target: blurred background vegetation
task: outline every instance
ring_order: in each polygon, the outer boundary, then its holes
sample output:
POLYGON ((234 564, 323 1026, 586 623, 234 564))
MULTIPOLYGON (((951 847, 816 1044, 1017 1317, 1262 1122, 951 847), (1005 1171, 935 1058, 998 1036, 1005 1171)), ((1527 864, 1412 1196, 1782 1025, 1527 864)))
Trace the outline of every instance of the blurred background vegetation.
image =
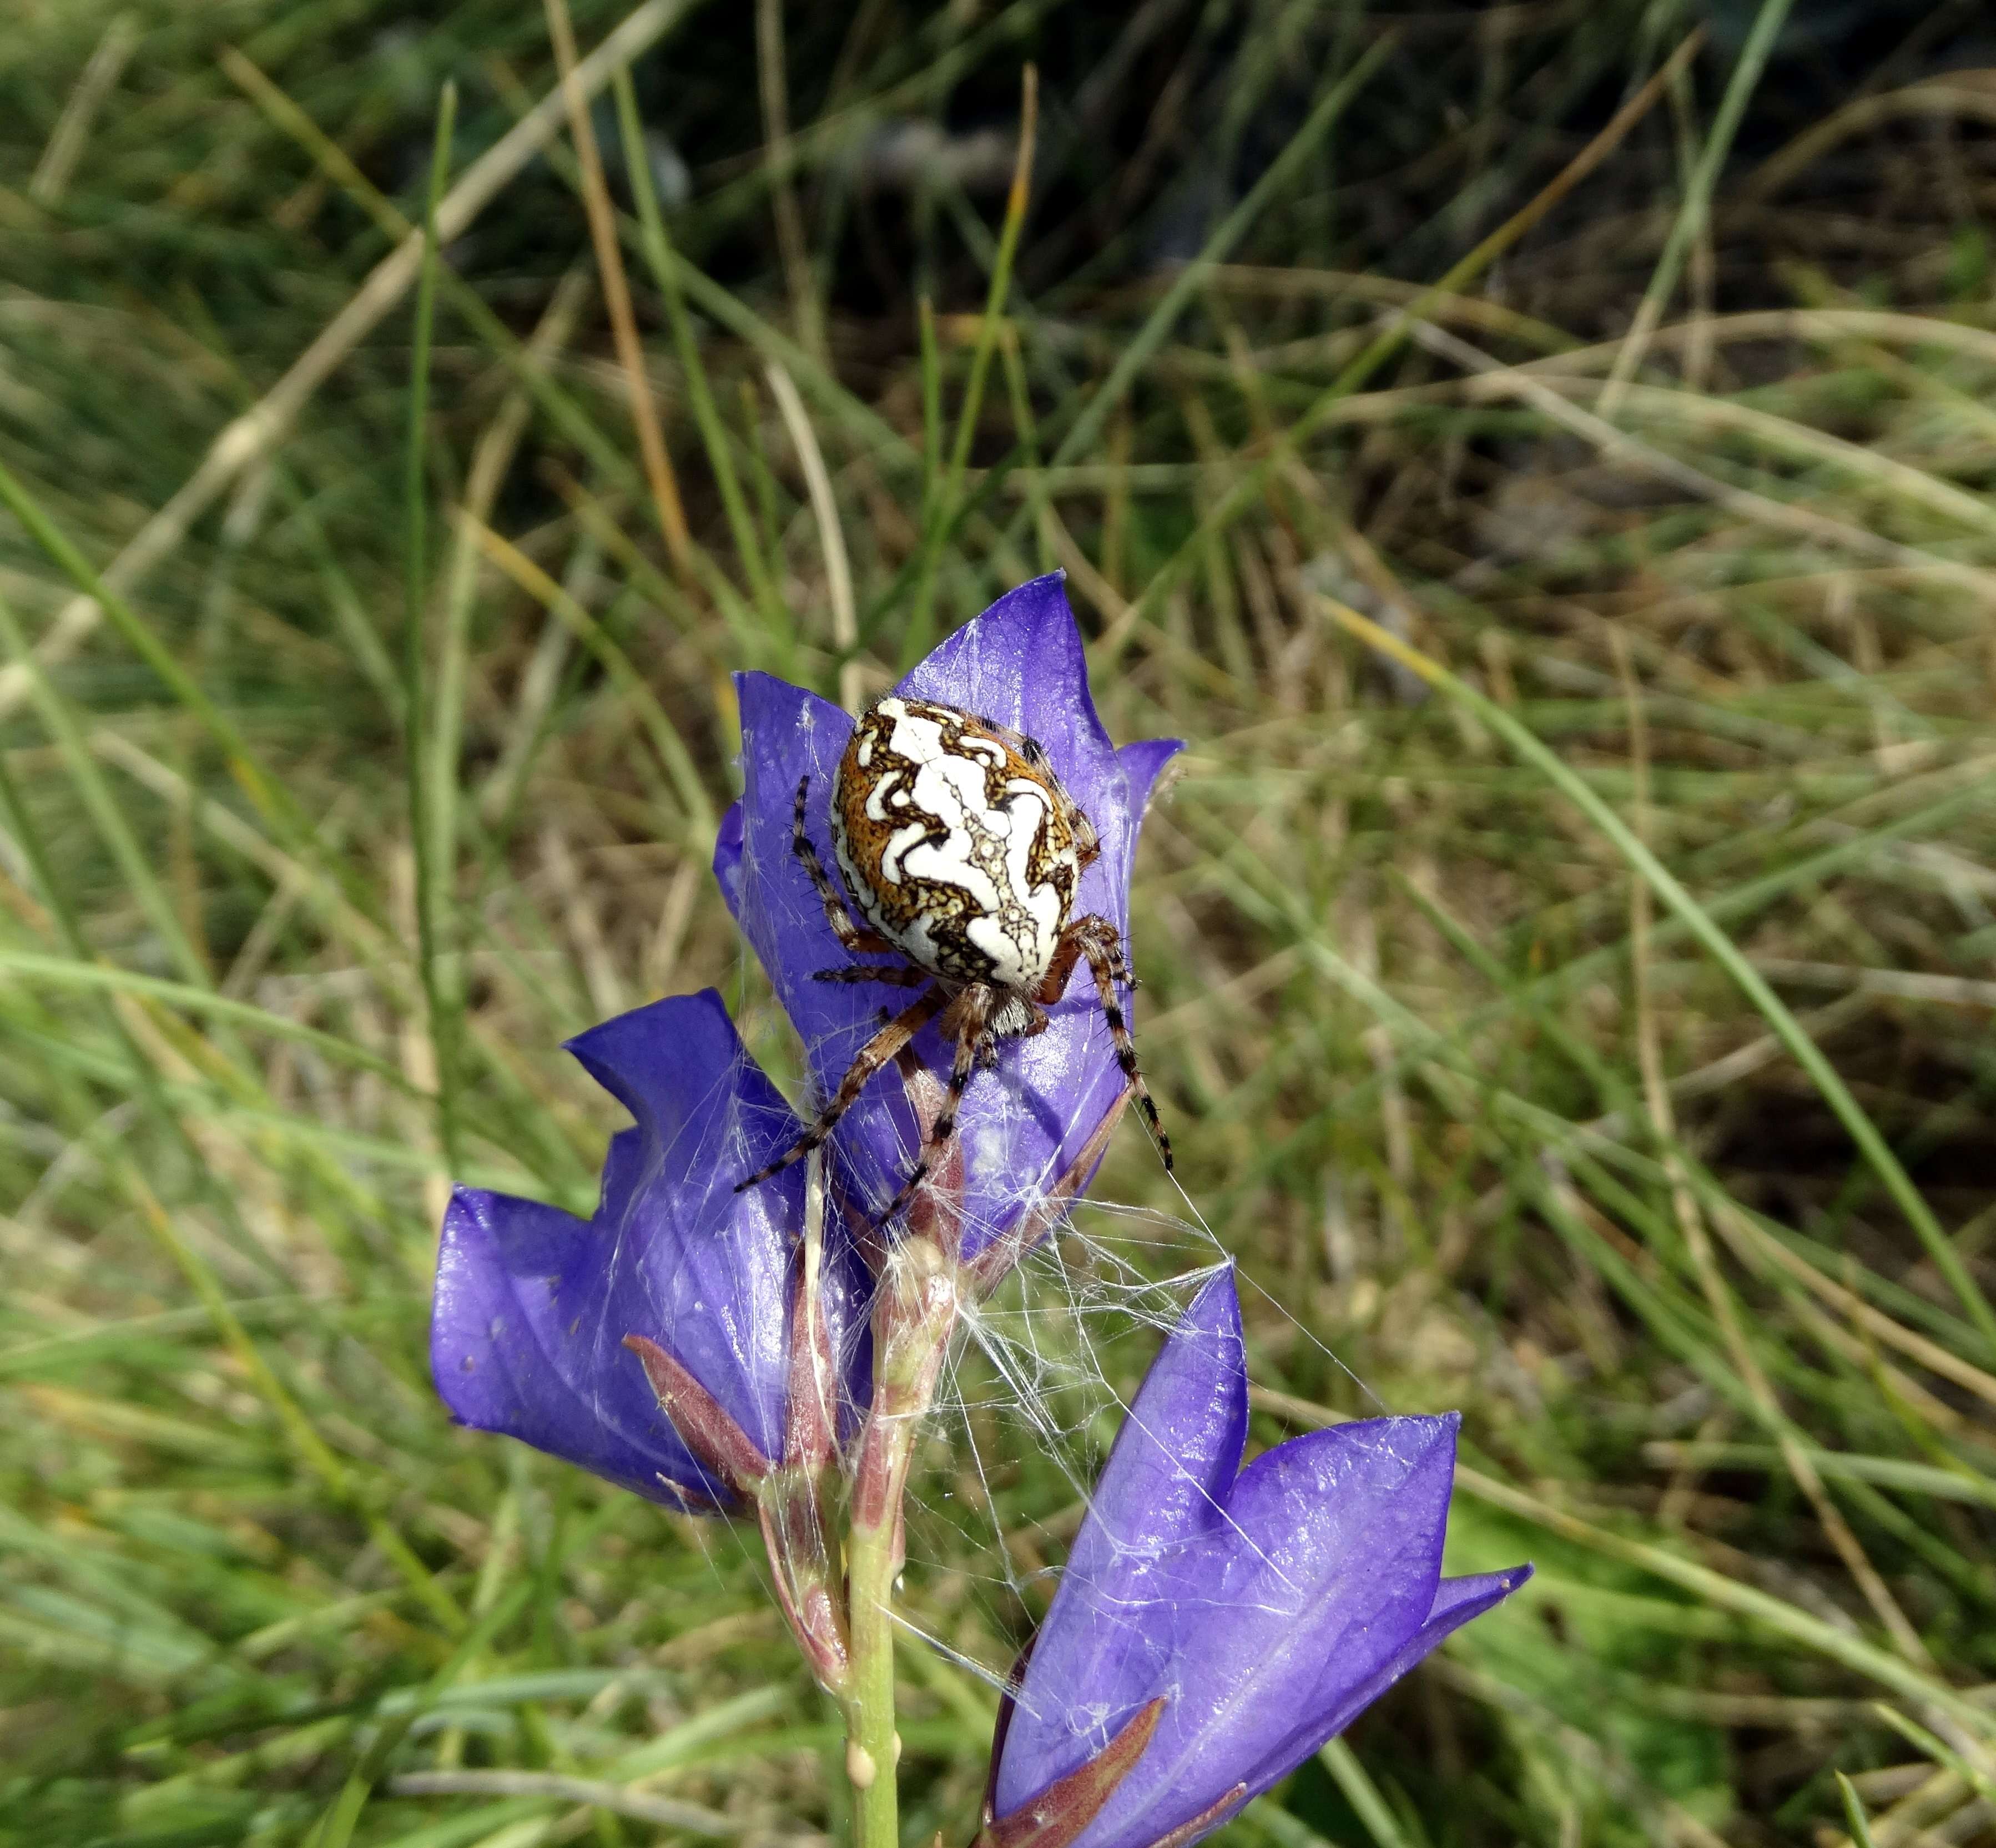
MULTIPOLYGON (((1145 834, 1134 906, 1143 1044, 1191 1206, 1126 1130, 1065 1257, 1169 1272, 1215 1254, 1183 1227, 1194 1206, 1244 1266, 1262 1441, 1384 1403, 1465 1413, 1454 1564, 1537 1560, 1539 1578, 1225 1832, 1233 1846, 1843 1843, 1846 1772, 1883 1848, 1996 1837, 1996 29, 1980 5, 1311 0, 865 0, 852 8, 570 0, 589 130, 578 154, 557 75, 563 13, 531 1, 15 0, 0 67, 0 1843, 417 1845, 808 1840, 840 1827, 837 1733, 777 1628, 752 1549, 444 1419, 424 1343, 435 1231, 449 1175, 588 1206, 614 1110, 556 1050, 560 1037, 642 1000, 718 983, 786 1082, 800 1064, 706 870, 734 774, 731 669, 757 666, 855 700, 1023 576, 1065 567, 1111 732, 1192 743, 1145 834), (1012 192, 1028 64, 1038 74, 1030 194, 1012 192), (406 233, 435 196, 444 260, 427 283, 406 233)), ((976 1383, 923 1491, 931 1511, 907 1581, 910 1619, 972 1663, 1010 1660, 1079 1512, 1073 1485, 976 1383)), ((908 1839, 970 1838, 994 1697, 975 1675, 911 1643, 905 1692, 908 1839)), ((1047 1327, 1127 1389, 1155 1345, 1051 1316, 1047 1327)))

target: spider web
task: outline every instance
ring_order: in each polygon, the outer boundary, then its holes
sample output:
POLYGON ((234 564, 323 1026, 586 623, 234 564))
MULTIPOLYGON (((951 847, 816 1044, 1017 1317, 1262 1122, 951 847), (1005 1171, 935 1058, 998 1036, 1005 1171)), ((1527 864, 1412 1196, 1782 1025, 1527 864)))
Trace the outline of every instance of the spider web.
MULTIPOLYGON (((993 1691, 1009 1692, 1017 1651, 1045 1613, 1069 1549, 1144 1372, 1199 1291, 1230 1258, 1182 1186, 1172 1212, 1089 1196, 1074 1201, 986 1301, 964 1304, 910 1475, 906 1498, 907 1563, 896 1619, 938 1656, 993 1691)), ((1008 1118, 1035 1106, 1009 1067, 1018 1041, 1001 1047, 998 1068, 973 1077, 971 1096, 983 1105, 982 1126, 966 1137, 966 1157, 975 1165, 1008 1143, 1008 1118)), ((777 1067, 797 1044, 774 1004, 746 1009, 744 1034, 777 1067)), ((1106 1048, 1110 1031, 1084 970, 1055 1013, 1079 1016, 1106 1048)), ((1017 1181, 1010 1205, 1027 1213, 1045 1203, 1059 1177, 1052 1165, 1017 1181)), ((921 1140, 912 1107, 903 1127, 903 1174, 917 1161, 921 1140)), ((947 1062, 947 1051, 927 1034, 915 1043, 930 1072, 947 1062)), ((786 1085, 807 1120, 818 1100, 807 1083, 786 1085)), ((1241 1277, 1239 1288, 1293 1323, 1284 1306, 1241 1277)), ((1297 1333, 1374 1396, 1305 1327, 1297 1333)), ((903 1086, 891 1066, 872 1082, 900 1092, 903 1086)), ((1143 1134, 1134 1107, 1117 1133, 1143 1134)), ((864 1330, 848 1329, 848 1347, 864 1330)))
POLYGON ((1031 1251, 989 1301, 966 1308, 935 1397, 930 1440, 919 1453, 907 1493, 908 1568, 900 1621, 945 1657, 995 1690, 1010 1691, 1014 1653, 1044 1615, 1070 1547, 1144 1372, 1192 1300, 1230 1258, 1181 1188, 1176 1214, 1089 1197, 1075 1203, 1060 1227, 1031 1251))
MULTIPOLYGON (((910 1473, 906 1500, 907 1560, 896 1616, 951 1664, 936 1676, 969 1675, 992 1689, 1007 1690, 1018 1651, 1042 1617, 1134 1393, 1165 1337, 1229 1255, 1181 1187, 1173 1210, 1146 1209, 1096 1197, 1072 1202, 987 1300, 964 1305, 910 1473)), ((1085 967, 1077 969, 1044 1034, 1000 1042, 996 1068, 976 1072, 958 1113, 963 1158, 971 1179, 965 1230, 970 1244, 1049 1204, 1087 1130, 1113 1103, 1123 1083, 1100 1000, 1085 967), (1079 1114, 1081 1134, 1062 1135, 1058 1124, 1079 1114)), ((908 1005, 914 990, 847 989, 792 979, 779 997, 744 941, 730 1002, 745 1043, 809 1122, 824 1100, 798 1056, 801 1034, 823 1076, 842 1074, 882 1019, 908 1005)), ((791 971, 849 964, 785 835, 742 840, 737 890, 791 971)), ((922 1154, 920 1114, 892 1065, 873 1075, 864 1093, 869 1157, 842 1170, 852 1206, 869 1218, 883 1213, 922 1154)), ((1072 910, 1123 919, 1134 830, 1086 871, 1072 910)), ((909 1048, 938 1101, 952 1053, 932 1024, 909 1048)), ((766 1155, 744 1141, 728 1152, 745 1175, 766 1155)), ((862 1316, 844 1330, 848 1362, 867 1338, 862 1316)), ((832 867, 824 828, 810 829, 823 865, 832 867)), ((1296 1334, 1341 1366, 1300 1324, 1296 1334)))

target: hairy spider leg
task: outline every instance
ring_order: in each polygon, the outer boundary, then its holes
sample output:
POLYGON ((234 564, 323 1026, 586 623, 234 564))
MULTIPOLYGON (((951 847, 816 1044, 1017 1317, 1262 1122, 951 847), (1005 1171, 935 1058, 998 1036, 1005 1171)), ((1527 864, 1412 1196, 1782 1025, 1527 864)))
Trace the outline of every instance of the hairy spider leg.
POLYGON ((834 1095, 816 1120, 782 1156, 735 1185, 738 1193, 778 1172, 822 1144, 845 1113, 855 1104, 868 1082, 922 1028, 948 1005, 948 997, 934 983, 916 1000, 875 1034, 858 1054, 834 1095))
POLYGON ((937 1167, 940 1157, 956 1133, 958 1108, 990 1036, 989 1021, 995 997, 992 987, 979 983, 965 989, 952 1006, 953 1020, 945 1022, 945 1031, 952 1024, 956 1028, 952 1068, 943 1106, 935 1118, 917 1163, 896 1195, 874 1223, 884 1227, 907 1206, 922 1183, 937 1167))
POLYGON ((1077 961, 1086 957, 1093 975, 1117 1060, 1156 1141, 1167 1172, 1173 1169, 1172 1147, 1141 1071, 1130 1027, 1117 994, 1117 982, 1134 986, 1124 952, 1120 934, 1109 918, 1091 914, 1075 921, 1063 931, 1044 979, 1033 993, 1035 1002, 1049 1006, 1060 1000, 1077 961))
MULTIPOLYGON (((845 900, 827 873, 807 831, 806 820, 810 776, 808 773, 799 781, 794 803, 792 848, 794 855, 803 863, 823 907, 828 924, 848 954, 899 954, 894 945, 853 919, 845 900)), ((855 976, 835 978, 841 979, 859 979, 855 976)))

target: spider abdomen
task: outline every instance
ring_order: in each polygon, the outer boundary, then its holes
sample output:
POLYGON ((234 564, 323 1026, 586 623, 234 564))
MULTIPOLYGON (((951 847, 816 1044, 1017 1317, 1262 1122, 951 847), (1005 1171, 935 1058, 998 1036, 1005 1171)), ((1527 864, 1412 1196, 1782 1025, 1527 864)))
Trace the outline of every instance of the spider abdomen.
POLYGON ((832 807, 832 838, 839 869, 855 905, 869 925, 919 967, 948 980, 1028 990, 1045 978, 1072 913, 1082 869, 1096 851, 1094 831, 1031 741, 956 708, 906 696, 888 696, 861 717, 838 768, 832 807))

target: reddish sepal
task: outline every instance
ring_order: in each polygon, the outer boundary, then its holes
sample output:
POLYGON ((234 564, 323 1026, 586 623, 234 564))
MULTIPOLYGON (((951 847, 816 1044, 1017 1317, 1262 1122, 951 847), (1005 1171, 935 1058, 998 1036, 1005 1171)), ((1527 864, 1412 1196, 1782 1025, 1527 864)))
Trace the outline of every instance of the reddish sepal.
MULTIPOLYGON (((1003 1819, 990 1815, 988 1798, 984 1822, 976 1848, 1067 1848, 1092 1822, 1135 1767, 1150 1744, 1165 1709, 1166 1700, 1159 1695, 1142 1705, 1103 1750, 1073 1771, 1052 1783, 1020 1808, 1003 1819)), ((1005 1717, 1002 1715, 993 1755, 1003 1741, 1005 1717)))
POLYGON ((747 1495, 773 1466, 739 1425, 679 1361, 658 1344, 640 1334, 628 1334, 622 1344, 638 1358, 660 1407, 687 1446, 708 1469, 737 1494, 747 1495))

